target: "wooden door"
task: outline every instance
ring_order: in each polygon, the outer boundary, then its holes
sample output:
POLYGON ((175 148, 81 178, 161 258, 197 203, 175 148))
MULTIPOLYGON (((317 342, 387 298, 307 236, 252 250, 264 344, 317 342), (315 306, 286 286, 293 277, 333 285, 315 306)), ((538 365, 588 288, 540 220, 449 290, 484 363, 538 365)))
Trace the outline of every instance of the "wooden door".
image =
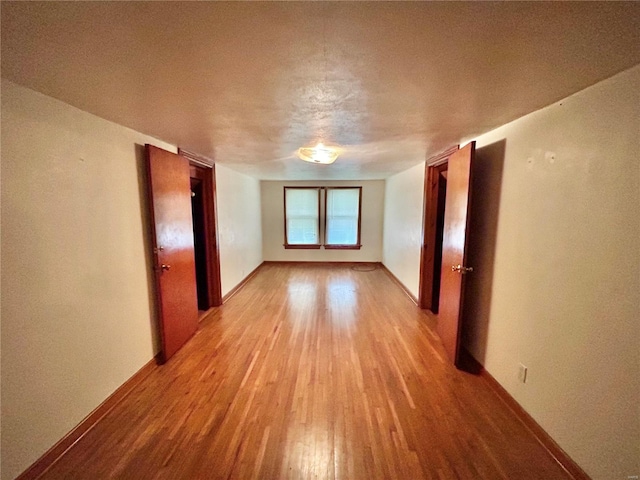
POLYGON ((161 361, 165 362, 178 351, 197 330, 198 322, 198 315, 190 184, 190 170, 188 161, 180 156, 150 145, 146 145, 148 177, 153 235, 153 246, 155 266, 156 289, 162 349, 161 361))
POLYGON ((467 239, 468 213, 470 198, 471 167, 475 150, 475 142, 472 142, 454 153, 449 157, 447 179, 442 256, 440 300, 437 329, 446 351, 449 357, 456 366, 460 366, 460 344, 462 309, 465 276, 473 271, 465 262, 467 239))

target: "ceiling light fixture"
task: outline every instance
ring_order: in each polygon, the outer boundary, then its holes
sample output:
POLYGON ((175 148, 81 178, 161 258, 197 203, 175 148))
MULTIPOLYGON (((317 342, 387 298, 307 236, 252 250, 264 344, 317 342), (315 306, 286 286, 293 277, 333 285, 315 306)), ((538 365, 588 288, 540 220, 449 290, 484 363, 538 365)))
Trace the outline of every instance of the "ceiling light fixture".
POLYGON ((298 149, 297 154, 300 159, 311 163, 330 164, 336 160, 339 154, 337 149, 323 145, 322 143, 318 143, 315 147, 305 147, 298 149))

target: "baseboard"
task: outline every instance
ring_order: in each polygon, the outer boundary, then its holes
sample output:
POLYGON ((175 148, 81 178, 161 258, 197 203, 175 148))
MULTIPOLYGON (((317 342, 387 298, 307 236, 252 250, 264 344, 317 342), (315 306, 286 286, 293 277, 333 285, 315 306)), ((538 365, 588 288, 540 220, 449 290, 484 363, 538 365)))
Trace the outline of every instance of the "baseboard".
POLYGON ((410 291, 383 263, 380 263, 381 267, 387 274, 403 291, 412 301, 417 307, 418 304, 418 299, 410 291))
POLYGON ((239 291, 257 272, 266 262, 262 262, 252 271, 239 283, 226 294, 222 298, 222 303, 225 303, 239 291))
POLYGON ((329 266, 333 265, 337 266, 354 265, 374 265, 378 266, 381 265, 380 262, 368 261, 370 262, 364 261, 311 261, 289 260, 280 260, 278 261, 264 261, 263 264, 266 265, 289 265, 287 266, 296 265, 325 265, 329 266))
POLYGON ((465 350, 465 355, 467 359, 472 365, 472 369, 480 375, 488 385, 534 436, 536 439, 565 471, 575 480, 591 480, 584 470, 572 460, 569 456, 552 438, 519 404, 504 388, 469 352, 465 350))
POLYGON ((35 480, 45 472, 91 429, 97 424, 141 382, 145 378, 157 367, 157 360, 153 358, 124 383, 74 428, 20 475, 15 480, 35 480))

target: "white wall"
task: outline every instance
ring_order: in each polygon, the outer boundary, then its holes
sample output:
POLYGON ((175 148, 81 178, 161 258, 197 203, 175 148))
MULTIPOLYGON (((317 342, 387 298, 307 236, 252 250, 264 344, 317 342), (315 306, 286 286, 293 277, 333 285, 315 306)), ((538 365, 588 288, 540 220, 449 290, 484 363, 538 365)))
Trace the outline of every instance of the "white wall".
POLYGON ((218 227, 222 294, 226 294, 262 263, 262 238, 261 215, 260 181, 256 179, 237 172, 220 164, 216 164, 216 175, 218 227))
POLYGON ((470 254, 474 260, 475 273, 468 276, 467 300, 473 305, 465 344, 507 390, 594 480, 620 478, 640 474, 640 248, 640 161, 640 65, 559 102, 479 137, 474 200, 477 209, 472 215, 470 254), (526 385, 517 381, 518 363, 525 364, 530 371, 526 385))
POLYGON ((148 259, 143 167, 143 145, 148 142, 175 152, 173 147, 3 80, 2 85, 2 246, 2 417, 2 478, 11 479, 30 465, 154 356, 153 307, 148 259))
POLYGON ((384 192, 384 181, 341 181, 295 182, 261 181, 263 232, 263 249, 264 259, 268 261, 330 261, 379 262, 382 258, 382 235, 384 192), (284 249, 284 211, 283 190, 284 186, 362 186, 361 241, 363 247, 359 250, 291 249, 284 249))
POLYGON ((386 180, 385 191, 384 218, 383 251, 383 263, 403 284, 417 299, 419 291, 420 254, 422 234, 424 186, 425 162, 414 167, 391 177, 386 180))

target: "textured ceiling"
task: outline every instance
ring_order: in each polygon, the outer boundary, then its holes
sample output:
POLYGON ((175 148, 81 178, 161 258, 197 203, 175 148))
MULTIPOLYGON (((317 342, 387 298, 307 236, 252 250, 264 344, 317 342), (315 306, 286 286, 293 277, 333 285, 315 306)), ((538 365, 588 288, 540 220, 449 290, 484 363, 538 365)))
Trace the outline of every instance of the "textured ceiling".
POLYGON ((365 2, 1 2, 2 76, 99 116, 156 137, 262 179, 373 179, 399 172, 468 137, 482 133, 542 107, 640 62, 640 3, 560 2, 543 3, 365 2), (319 142, 342 147, 342 155, 332 166, 312 165, 295 159, 295 149, 319 142))

